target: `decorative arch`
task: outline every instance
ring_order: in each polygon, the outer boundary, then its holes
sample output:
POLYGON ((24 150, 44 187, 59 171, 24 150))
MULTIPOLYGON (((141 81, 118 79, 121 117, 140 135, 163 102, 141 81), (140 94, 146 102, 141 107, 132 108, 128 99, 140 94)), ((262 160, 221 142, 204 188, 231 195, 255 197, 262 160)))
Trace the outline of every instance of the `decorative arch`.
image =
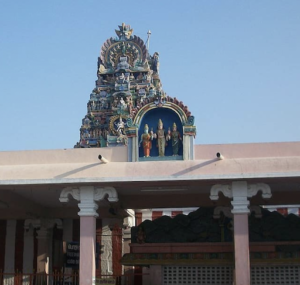
POLYGON ((100 58, 105 67, 108 68, 110 63, 116 66, 119 60, 120 56, 125 56, 128 58, 128 62, 132 67, 136 61, 145 62, 148 54, 147 49, 143 40, 137 36, 133 36, 131 39, 118 40, 111 38, 106 41, 101 48, 100 58), (124 47, 126 50, 125 54, 123 51, 124 47))
MULTIPOLYGON (((166 135, 168 132, 168 130, 172 131, 173 125, 175 123, 180 134, 181 138, 183 138, 184 131, 184 127, 188 121, 188 119, 184 111, 177 105, 171 102, 164 102, 164 104, 157 106, 154 101, 145 105, 138 111, 133 119, 133 125, 135 125, 137 129, 138 141, 141 142, 141 138, 144 132, 144 128, 147 123, 148 129, 149 127, 149 132, 153 132, 155 134, 157 131, 158 122, 160 119, 163 123, 163 127, 166 135)), ((159 153, 158 152, 157 143, 156 139, 152 139, 152 147, 150 151, 150 157, 158 157, 159 153)), ((165 150, 165 156, 169 157, 173 156, 172 144, 170 140, 166 145, 165 150)), ((138 153, 138 157, 144 157, 143 147, 139 144, 138 153)), ((180 142, 179 152, 178 153, 179 157, 182 157, 183 153, 183 144, 180 142)))
POLYGON ((133 124, 139 126, 143 118, 146 114, 148 112, 154 109, 156 109, 161 110, 162 114, 166 108, 167 109, 171 110, 175 113, 176 113, 181 122, 182 125, 186 125, 188 122, 188 118, 183 109, 177 105, 171 102, 167 102, 164 104, 158 107, 156 103, 151 102, 143 106, 136 114, 133 119, 133 124))

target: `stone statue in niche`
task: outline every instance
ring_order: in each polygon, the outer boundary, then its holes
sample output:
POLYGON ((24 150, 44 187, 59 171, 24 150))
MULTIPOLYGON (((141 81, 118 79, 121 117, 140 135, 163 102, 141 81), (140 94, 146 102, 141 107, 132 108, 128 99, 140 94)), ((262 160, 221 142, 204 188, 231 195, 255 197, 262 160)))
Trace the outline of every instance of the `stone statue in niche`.
POLYGON ((126 107, 126 103, 123 98, 122 96, 119 101, 119 104, 121 108, 125 108, 126 107))
POLYGON ((143 79, 143 74, 141 73, 139 73, 138 77, 137 75, 137 80, 140 81, 144 80, 143 79))
POLYGON ((125 82, 125 77, 124 73, 121 73, 121 75, 119 75, 118 80, 119 85, 120 84, 124 84, 125 82))
POLYGON ((151 142, 153 138, 153 131, 150 132, 150 135, 149 133, 149 129, 147 123, 146 125, 145 123, 144 132, 141 136, 140 145, 140 147, 142 143, 142 145, 144 153, 144 157, 150 157, 150 151, 152 147, 152 142, 151 142))
POLYGON ((153 54, 152 61, 152 70, 158 74, 159 74, 159 54, 160 53, 156 52, 153 54))
POLYGON ((167 138, 167 141, 171 140, 173 153, 173 156, 177 156, 178 155, 179 147, 181 146, 182 140, 180 133, 177 129, 177 126, 175 122, 174 121, 172 128, 172 132, 169 127, 167 138))
POLYGON ((96 81, 96 85, 102 85, 103 83, 103 76, 98 75, 98 80, 96 81))
POLYGON ((115 124, 117 128, 117 131, 119 135, 124 135, 125 133, 125 127, 126 123, 124 123, 121 116, 120 115, 119 121, 120 122, 116 123, 115 124))
POLYGON ((129 63, 127 62, 127 58, 126 56, 124 57, 120 57, 120 61, 117 65, 117 67, 116 71, 123 70, 124 70, 128 71, 130 67, 129 63))
POLYGON ((163 123, 161 119, 159 119, 158 124, 157 130, 155 138, 157 138, 157 145, 160 158, 161 157, 165 156, 166 139, 165 130, 163 128, 163 123))

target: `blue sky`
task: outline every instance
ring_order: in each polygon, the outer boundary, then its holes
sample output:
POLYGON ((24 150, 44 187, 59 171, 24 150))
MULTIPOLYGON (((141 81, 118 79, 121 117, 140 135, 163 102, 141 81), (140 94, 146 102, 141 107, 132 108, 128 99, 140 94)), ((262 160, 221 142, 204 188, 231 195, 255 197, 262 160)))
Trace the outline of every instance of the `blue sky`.
POLYGON ((123 22, 131 25, 135 34, 145 40, 149 29, 153 32, 150 41, 150 53, 160 52, 160 75, 164 90, 170 96, 178 98, 186 104, 196 119, 197 131, 196 144, 207 144, 291 141, 300 141, 300 93, 300 0, 236 1, 195 0, 181 1, 161 0, 142 1, 62 0, 42 1, 20 0, 8 1, 0 0, 0 122, 1 130, 0 151, 72 148, 78 140, 81 121, 87 112, 86 105, 96 80, 97 60, 102 45, 109 37, 115 37, 114 30, 123 22))

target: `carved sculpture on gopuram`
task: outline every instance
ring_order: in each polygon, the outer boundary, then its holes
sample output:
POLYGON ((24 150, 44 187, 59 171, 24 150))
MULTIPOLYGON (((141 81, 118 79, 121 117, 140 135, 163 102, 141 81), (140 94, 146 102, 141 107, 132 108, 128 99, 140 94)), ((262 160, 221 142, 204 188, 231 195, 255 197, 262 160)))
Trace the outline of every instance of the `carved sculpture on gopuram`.
POLYGON ((191 159, 191 153, 189 149, 191 144, 190 140, 195 136, 196 130, 194 119, 187 106, 177 99, 169 96, 163 90, 159 73, 160 66, 158 51, 150 54, 143 40, 139 37, 133 34, 133 30, 130 26, 123 23, 116 31, 116 37, 106 40, 101 49, 97 67, 97 79, 87 104, 87 113, 83 119, 80 131, 80 141, 74 146, 78 148, 109 147, 124 145, 131 149, 132 156, 129 161, 180 159, 191 159), (144 140, 140 141, 143 136, 144 140))

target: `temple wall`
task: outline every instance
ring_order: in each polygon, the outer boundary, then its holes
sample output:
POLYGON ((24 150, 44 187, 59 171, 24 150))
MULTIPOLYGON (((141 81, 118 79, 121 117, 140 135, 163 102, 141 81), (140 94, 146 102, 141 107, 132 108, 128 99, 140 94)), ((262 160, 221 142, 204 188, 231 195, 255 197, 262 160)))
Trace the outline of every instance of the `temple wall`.
POLYGON ((211 179, 222 178, 231 179, 263 177, 296 176, 300 169, 300 143, 292 143, 241 144, 233 145, 207 145, 195 146, 195 160, 175 161, 151 161, 151 169, 148 163, 127 162, 128 156, 127 147, 103 148, 100 153, 112 163, 102 165, 99 160, 100 149, 77 149, 50 151, 4 152, 0 152, 0 181, 2 185, 21 184, 43 184, 54 183, 104 181, 108 182, 131 181, 139 180, 143 177, 153 180, 158 179, 211 179), (218 151, 226 158, 219 163, 216 155, 218 151), (201 172, 198 171, 201 166, 201 172))
MULTIPOLYGON (((99 162, 98 155, 100 154, 111 162, 128 162, 128 151, 126 146, 121 146, 119 147, 112 147, 92 149, 92 148, 78 149, 44 150, 22 151, 4 152, 0 152, 0 165, 19 165, 42 164, 85 163, 99 162)), ((300 142, 281 142, 279 143, 254 143, 236 144, 194 145, 194 159, 196 160, 211 159, 216 158, 216 153, 219 152, 226 158, 230 159, 237 158, 256 158, 300 156, 300 142)))
POLYGON ((300 156, 300 142, 276 142, 274 143, 254 143, 232 144, 222 144, 196 145, 194 146, 195 152, 195 160, 204 159, 211 159, 216 158, 216 153, 219 152, 227 159, 250 158, 285 157, 291 157, 300 156))
POLYGON ((99 162, 98 155, 100 154, 104 157, 109 161, 120 162, 128 162, 127 155, 127 146, 121 146, 119 147, 104 148, 100 148, 94 149, 90 148, 80 149, 82 148, 72 149, 48 150, 17 151, 7 152, 0 152, 0 165, 20 165, 43 164, 47 164, 80 163, 84 163, 99 162))

